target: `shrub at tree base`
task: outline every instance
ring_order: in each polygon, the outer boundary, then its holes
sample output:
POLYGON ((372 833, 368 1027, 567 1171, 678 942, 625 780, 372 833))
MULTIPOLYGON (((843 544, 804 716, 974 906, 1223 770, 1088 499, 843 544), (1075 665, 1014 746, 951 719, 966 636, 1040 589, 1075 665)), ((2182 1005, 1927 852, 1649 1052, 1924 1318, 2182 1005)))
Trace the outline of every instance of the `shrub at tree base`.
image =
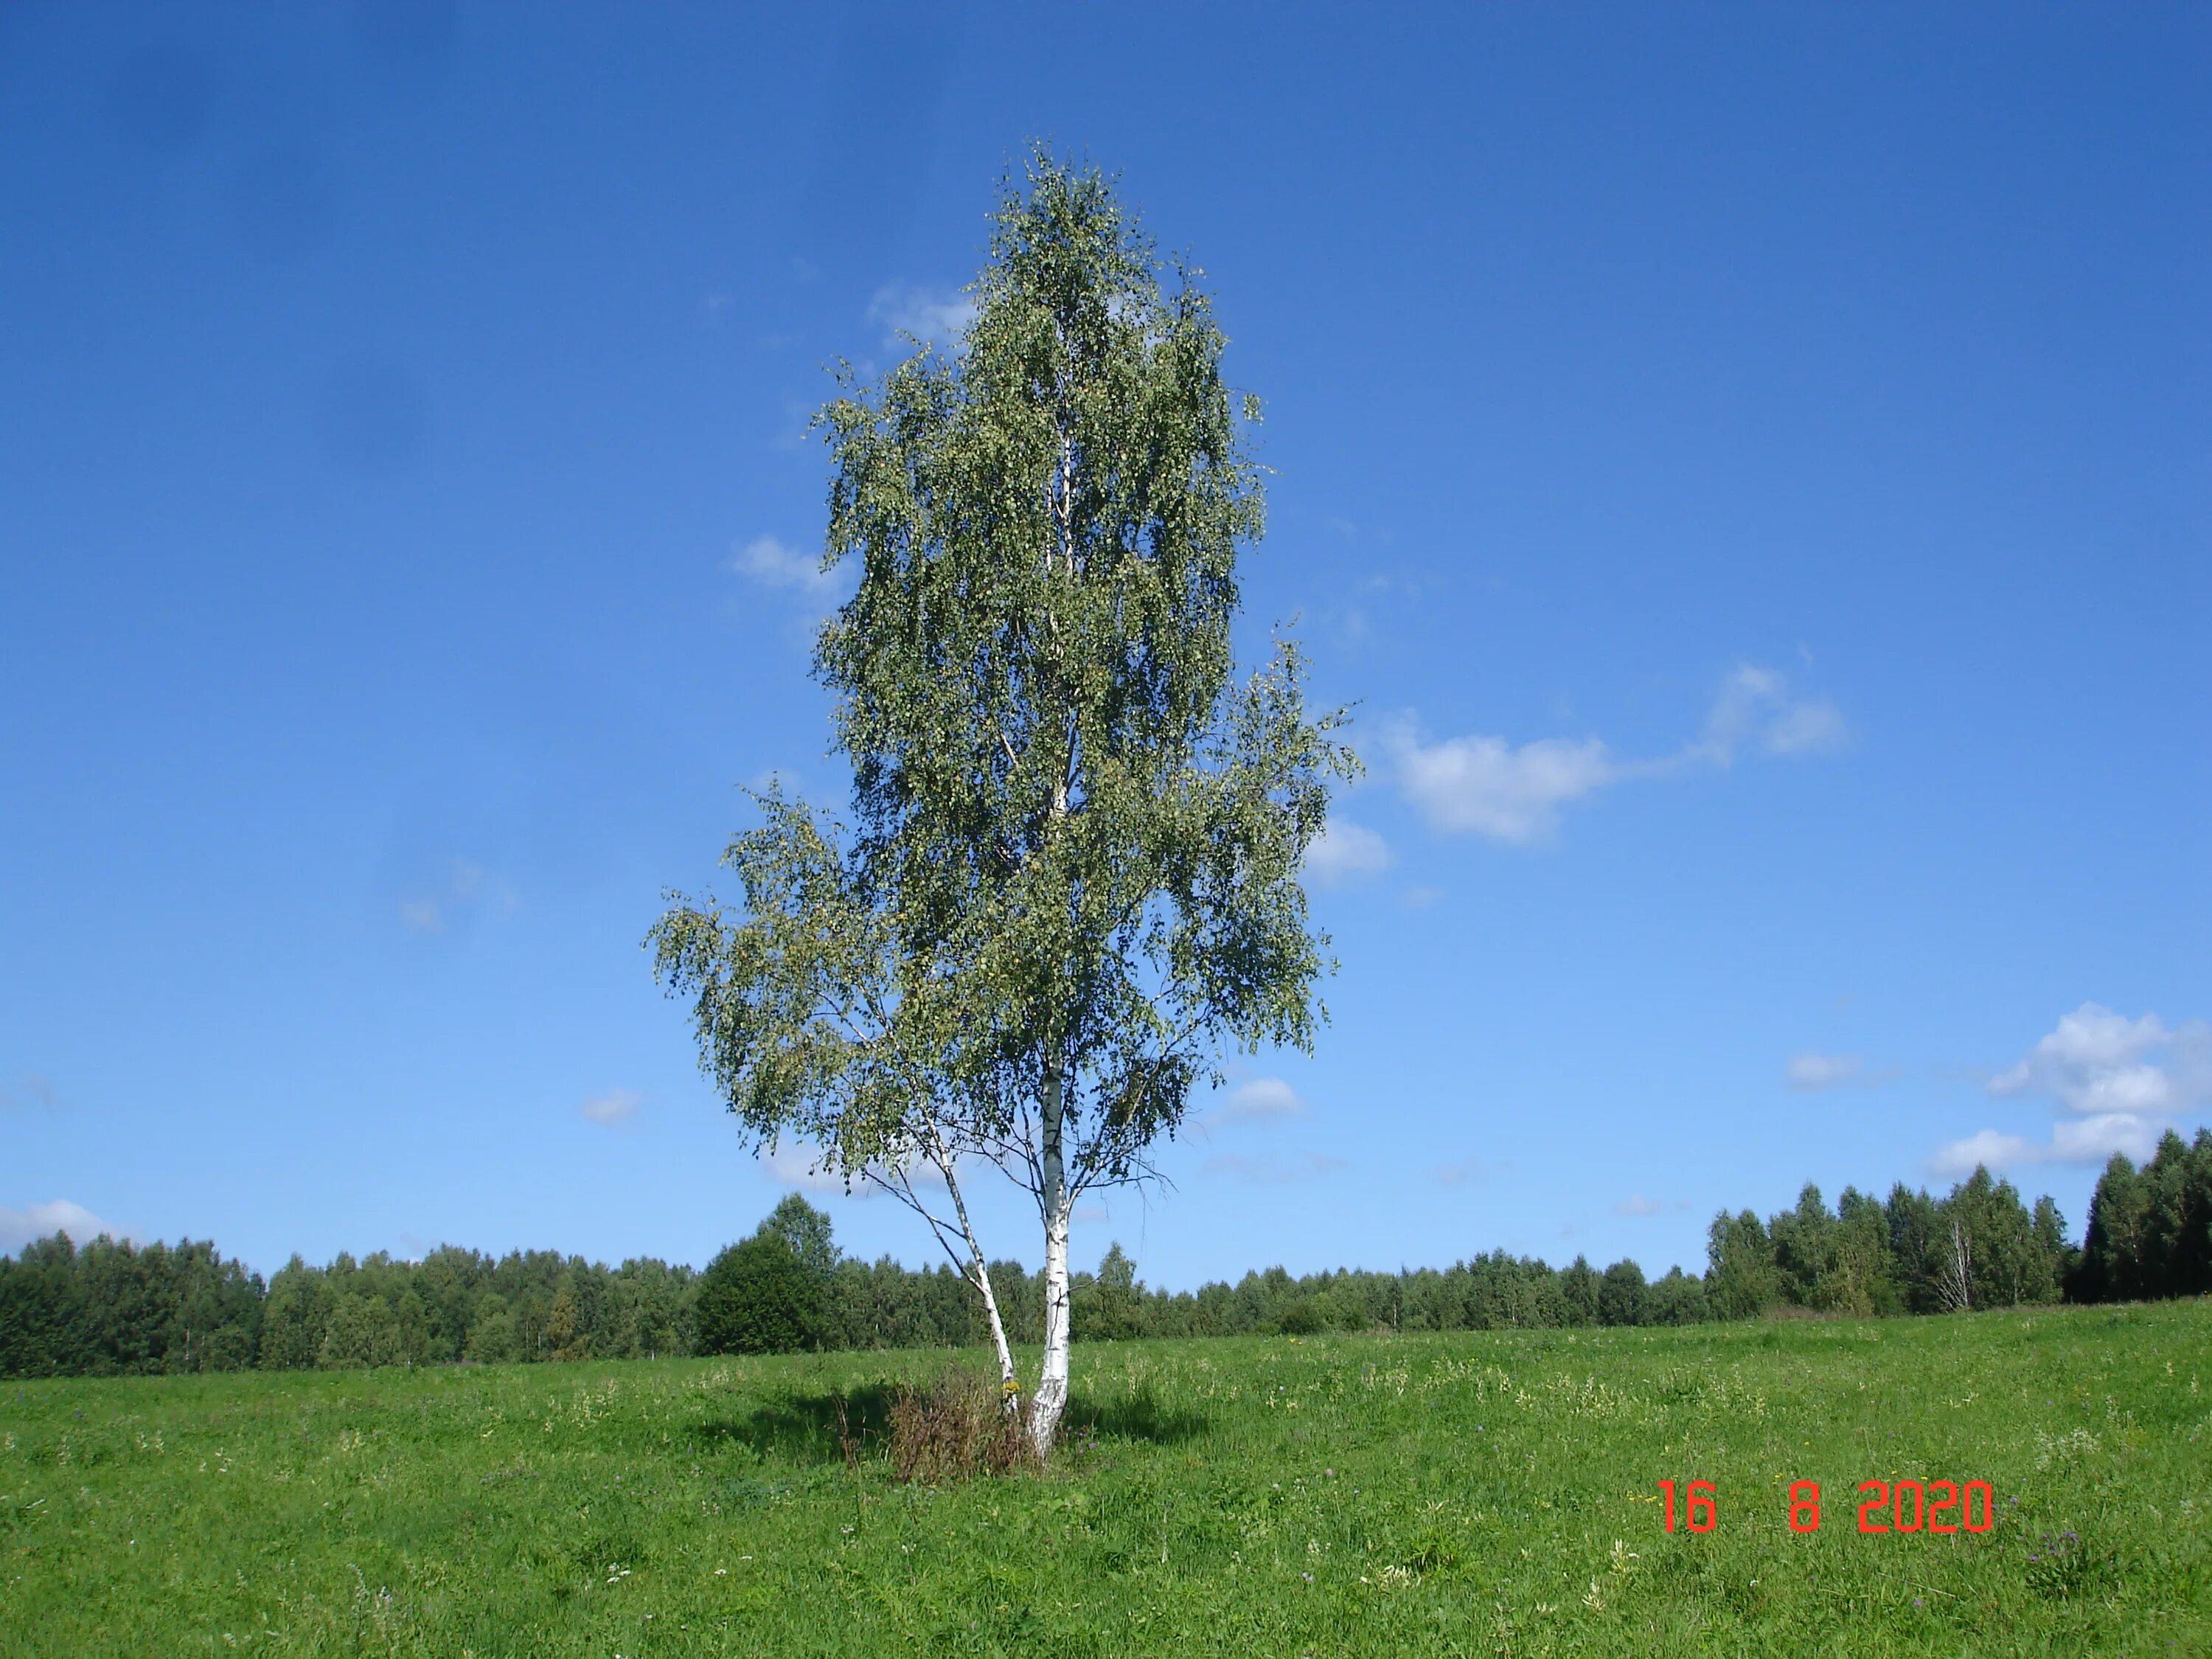
POLYGON ((1025 1410, 1008 1409, 1001 1386, 972 1370, 948 1369, 926 1390, 902 1388, 894 1395, 890 1412, 890 1460, 895 1478, 902 1482, 958 1480, 980 1474, 1001 1474, 1038 1463, 1025 1410))

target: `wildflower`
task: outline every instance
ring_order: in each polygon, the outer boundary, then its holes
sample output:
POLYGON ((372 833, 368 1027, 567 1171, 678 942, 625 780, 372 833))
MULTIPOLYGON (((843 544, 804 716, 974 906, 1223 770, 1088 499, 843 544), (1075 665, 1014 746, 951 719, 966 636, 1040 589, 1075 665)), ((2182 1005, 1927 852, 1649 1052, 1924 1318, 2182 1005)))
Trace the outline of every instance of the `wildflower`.
POLYGON ((1310 1571, 1303 1571, 1300 1576, 1306 1582, 1310 1583, 1314 1582, 1314 1574, 1310 1571))

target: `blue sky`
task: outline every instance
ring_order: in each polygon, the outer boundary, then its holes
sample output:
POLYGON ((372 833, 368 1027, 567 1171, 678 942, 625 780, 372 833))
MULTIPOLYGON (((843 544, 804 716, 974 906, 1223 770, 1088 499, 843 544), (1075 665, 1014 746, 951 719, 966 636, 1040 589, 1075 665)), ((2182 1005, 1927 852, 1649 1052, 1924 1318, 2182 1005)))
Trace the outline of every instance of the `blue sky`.
MULTIPOLYGON (((805 657, 826 475, 803 429, 835 357, 887 363, 900 325, 940 329, 979 261, 994 181, 1034 137, 1109 165, 1164 245, 1194 252, 1218 296, 1234 382, 1264 395, 1272 528, 1248 563, 1247 647, 1295 617, 1325 702, 1356 702, 1368 781, 1340 801, 1315 895, 1342 964, 1316 1053, 1250 1059, 1164 1162, 1176 1188, 1079 1219, 1079 1262, 1120 1237, 1151 1281, 1180 1286, 1261 1266, 1440 1264, 1487 1248, 1699 1267, 1713 1210, 1948 1178, 1978 1152, 2081 1220, 2102 1156, 2212 1104, 2212 760, 2209 760, 2212 24, 2201 9, 2015 7, 1468 8, 1436 15, 1314 8, 374 8, 90 9, 46 3, 0 14, 0 1249, 56 1221, 216 1241, 254 1264, 453 1243, 702 1261, 787 1188, 740 1148, 639 947, 665 887, 704 887, 750 780, 778 769, 825 801, 845 790, 805 657)), ((830 1202, 848 1249, 928 1261, 927 1239, 890 1205, 830 1202)), ((1034 1219, 993 1198, 986 1245, 1035 1263, 1034 1219)))

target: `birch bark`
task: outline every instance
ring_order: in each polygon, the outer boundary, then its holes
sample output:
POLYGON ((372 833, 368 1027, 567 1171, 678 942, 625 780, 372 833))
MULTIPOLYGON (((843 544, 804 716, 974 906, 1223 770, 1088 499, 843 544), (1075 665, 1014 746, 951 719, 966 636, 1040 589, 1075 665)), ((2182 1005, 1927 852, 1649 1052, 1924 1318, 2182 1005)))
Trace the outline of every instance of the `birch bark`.
POLYGON ((1042 1190, 1039 1196, 1044 1226, 1044 1342, 1040 1379, 1032 1405, 1031 1431, 1038 1457, 1048 1458, 1067 1400, 1072 1328, 1068 1255, 1071 1201, 1066 1177, 1064 1136, 1065 1114, 1064 1079, 1056 1066, 1046 1074, 1042 1106, 1041 1140, 1042 1190))

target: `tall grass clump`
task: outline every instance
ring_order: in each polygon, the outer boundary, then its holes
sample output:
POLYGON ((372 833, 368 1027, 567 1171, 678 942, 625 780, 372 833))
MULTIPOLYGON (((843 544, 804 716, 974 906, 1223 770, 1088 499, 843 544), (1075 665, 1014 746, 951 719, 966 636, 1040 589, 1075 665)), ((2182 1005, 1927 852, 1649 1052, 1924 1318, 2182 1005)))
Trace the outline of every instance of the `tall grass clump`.
POLYGON ((1016 1401, 1010 1405, 1001 1389, 981 1372, 957 1366, 947 1369, 926 1388, 903 1386, 894 1391, 889 1412, 889 1455, 893 1474, 898 1481, 933 1483, 963 1480, 979 1474, 1000 1475, 1038 1467, 1024 1403, 1016 1401))

